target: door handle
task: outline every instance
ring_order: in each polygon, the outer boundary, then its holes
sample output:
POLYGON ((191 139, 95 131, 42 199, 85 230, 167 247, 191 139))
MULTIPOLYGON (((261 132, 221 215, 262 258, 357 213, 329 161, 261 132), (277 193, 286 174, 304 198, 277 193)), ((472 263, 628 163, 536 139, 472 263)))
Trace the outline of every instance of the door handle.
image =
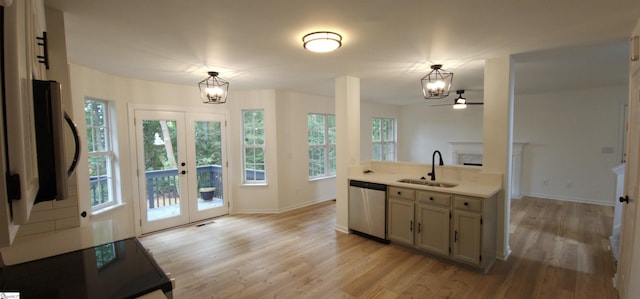
POLYGON ((67 176, 70 177, 73 173, 77 167, 78 165, 80 153, 80 139, 76 124, 73 121, 69 115, 65 112, 64 113, 64 118, 67 123, 73 134, 74 142, 74 156, 71 164, 68 170, 67 171, 67 176))
POLYGON ((413 231, 413 221, 410 221, 410 231, 414 232, 413 231))
POLYGON ((619 200, 619 202, 624 203, 625 201, 628 205, 629 202, 629 198, 628 195, 623 196, 625 197, 620 197, 619 200))
POLYGON ((418 223, 418 233, 421 233, 421 223, 418 223))

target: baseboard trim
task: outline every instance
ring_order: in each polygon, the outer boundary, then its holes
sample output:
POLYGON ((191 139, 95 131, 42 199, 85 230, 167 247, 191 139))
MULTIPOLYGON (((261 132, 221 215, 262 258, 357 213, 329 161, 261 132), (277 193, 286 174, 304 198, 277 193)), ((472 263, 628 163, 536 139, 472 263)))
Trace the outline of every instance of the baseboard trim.
POLYGON ((285 212, 294 210, 306 207, 317 204, 332 200, 334 199, 332 198, 330 199, 326 199, 308 202, 298 204, 284 208, 279 210, 279 212, 285 212))
POLYGON ((342 233, 349 234, 349 231, 347 227, 341 225, 337 225, 337 223, 334 228, 335 230, 340 232, 342 233))
POLYGON ((612 198, 611 202, 605 202, 592 199, 588 199, 572 197, 553 195, 546 194, 530 193, 525 193, 525 196, 531 197, 551 199, 556 200, 574 202, 592 204, 607 206, 615 206, 615 203, 612 198))
POLYGON ((266 209, 262 210, 258 209, 246 209, 238 210, 234 211, 234 214, 258 214, 262 213, 267 214, 274 214, 286 212, 306 207, 325 202, 333 200, 334 199, 324 199, 326 200, 321 200, 309 202, 307 202, 295 205, 280 209, 266 209))
POLYGON ((506 261, 512 252, 510 248, 507 248, 507 249, 506 253, 498 252, 496 254, 496 259, 503 260, 501 261, 506 261))

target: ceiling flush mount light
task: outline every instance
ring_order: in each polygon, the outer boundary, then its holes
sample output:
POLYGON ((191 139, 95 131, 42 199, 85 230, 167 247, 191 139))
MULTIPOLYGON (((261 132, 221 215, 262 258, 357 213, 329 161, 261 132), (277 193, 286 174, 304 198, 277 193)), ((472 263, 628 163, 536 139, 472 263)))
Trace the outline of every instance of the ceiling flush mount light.
POLYGON ((440 99, 444 98, 448 96, 450 91, 453 75, 453 73, 448 71, 442 70, 442 65, 438 64, 434 65, 431 65, 431 71, 425 76, 421 79, 422 88, 425 99, 440 99))
POLYGON ((464 92, 464 90, 458 90, 455 92, 459 95, 458 96, 455 100, 453 107, 455 109, 464 109, 467 107, 466 102, 466 97, 465 99, 462 95, 464 92))
POLYGON ((208 71, 209 77, 205 79, 198 83, 202 99, 204 103, 215 104, 221 104, 226 103, 228 92, 229 82, 226 81, 218 77, 218 72, 208 71))
POLYGON ((322 53, 334 51, 341 46, 342 36, 337 33, 325 31, 320 32, 316 32, 310 33, 306 35, 302 38, 304 48, 312 52, 322 53))

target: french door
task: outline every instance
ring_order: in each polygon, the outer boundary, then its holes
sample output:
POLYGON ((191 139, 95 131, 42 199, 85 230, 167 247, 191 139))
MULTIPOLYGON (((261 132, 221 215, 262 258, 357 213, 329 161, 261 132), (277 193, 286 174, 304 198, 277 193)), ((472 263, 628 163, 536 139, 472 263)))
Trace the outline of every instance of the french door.
POLYGON ((210 113, 199 113, 164 111, 135 110, 135 120, 138 179, 140 203, 140 218, 141 232, 146 233, 228 214, 228 203, 225 198, 226 172, 225 131, 225 120, 223 115, 210 113))

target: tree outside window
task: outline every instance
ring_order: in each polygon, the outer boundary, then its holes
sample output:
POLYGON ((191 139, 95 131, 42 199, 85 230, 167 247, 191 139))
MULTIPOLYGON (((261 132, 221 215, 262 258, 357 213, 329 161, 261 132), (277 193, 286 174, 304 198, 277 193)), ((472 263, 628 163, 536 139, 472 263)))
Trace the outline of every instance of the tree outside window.
POLYGON ((243 110, 243 130, 244 166, 244 183, 266 183, 265 158, 265 141, 264 118, 264 110, 260 109, 261 110, 243 110))
POLYGON ((396 136, 395 131, 395 119, 391 118, 372 118, 372 160, 387 161, 395 161, 396 136))
POLYGON ((111 141, 112 135, 109 122, 109 105, 107 101, 87 99, 84 106, 86 125, 86 133, 88 152, 89 179, 91 204, 94 211, 116 204, 117 200, 114 190, 114 183, 115 155, 113 150, 111 141))
POLYGON ((336 171, 336 136, 335 115, 329 114, 312 114, 308 114, 308 135, 309 157, 309 178, 315 178, 335 175, 336 171))

